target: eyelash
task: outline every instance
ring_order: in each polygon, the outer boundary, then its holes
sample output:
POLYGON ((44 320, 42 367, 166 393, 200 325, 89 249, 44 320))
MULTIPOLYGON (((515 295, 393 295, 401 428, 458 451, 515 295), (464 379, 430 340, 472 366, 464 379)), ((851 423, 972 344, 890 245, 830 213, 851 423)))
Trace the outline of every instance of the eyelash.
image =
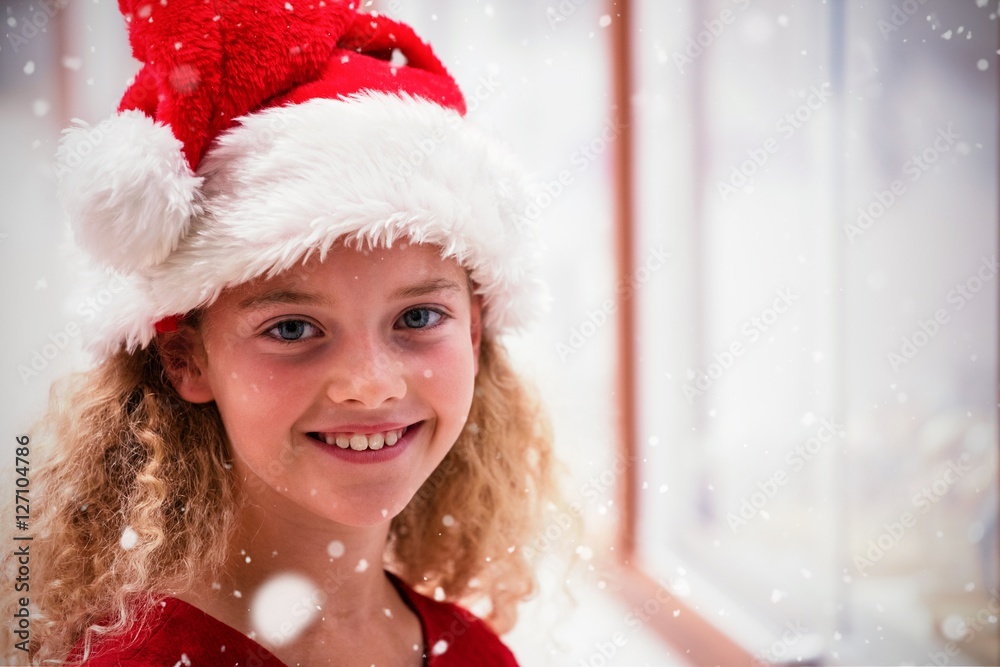
POLYGON ((275 333, 273 334, 280 326, 292 323, 300 323, 317 330, 314 324, 301 319, 287 319, 276 323, 261 335, 282 344, 289 345, 302 342, 308 338, 291 339, 286 339, 275 333))
POLYGON ((405 310, 396 321, 399 322, 409 313, 417 311, 427 311, 431 313, 437 314, 439 318, 437 322, 424 327, 416 328, 402 327, 410 331, 426 331, 434 329, 442 325, 450 316, 437 308, 427 307, 416 307, 405 310))
MULTIPOLYGON (((283 325, 290 323, 301 323, 314 329, 318 329, 315 325, 305 320, 292 318, 292 319, 283 320, 276 323, 261 335, 282 344, 289 345, 302 342, 309 338, 301 338, 292 340, 286 339, 277 334, 271 334, 277 329, 283 325)), ((444 312, 436 308, 426 307, 417 307, 411 308, 401 314, 397 321, 401 320, 406 314, 416 311, 427 311, 437 314, 439 318, 437 322, 424 327, 416 328, 400 327, 410 331, 426 331, 434 329, 445 323, 451 316, 444 312)))

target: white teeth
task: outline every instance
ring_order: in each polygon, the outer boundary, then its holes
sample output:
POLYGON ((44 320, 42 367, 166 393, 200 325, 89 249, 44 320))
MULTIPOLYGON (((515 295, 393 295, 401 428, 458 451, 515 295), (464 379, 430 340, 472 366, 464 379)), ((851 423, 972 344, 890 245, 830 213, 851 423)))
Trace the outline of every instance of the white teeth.
POLYGON ((342 449, 351 449, 356 451, 371 450, 378 450, 385 446, 393 447, 401 438, 408 428, 404 427, 396 430, 368 435, 356 433, 352 434, 317 433, 318 438, 328 445, 335 445, 342 449))

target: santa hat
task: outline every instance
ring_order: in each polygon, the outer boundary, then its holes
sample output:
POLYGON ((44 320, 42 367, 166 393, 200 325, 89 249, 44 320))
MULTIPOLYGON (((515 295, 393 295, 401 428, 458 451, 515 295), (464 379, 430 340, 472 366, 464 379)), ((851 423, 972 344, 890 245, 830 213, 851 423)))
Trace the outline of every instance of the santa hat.
POLYGON ((336 241, 387 246, 399 241, 435 244, 466 268, 484 299, 484 329, 489 335, 521 327, 538 307, 537 245, 525 213, 528 203, 523 179, 509 153, 468 124, 462 92, 432 51, 408 26, 376 14, 359 13, 353 3, 328 0, 120 0, 134 55, 143 65, 121 101, 117 115, 92 128, 81 123, 65 132, 58 154, 60 187, 76 242, 102 270, 95 290, 114 282, 114 292, 85 329, 85 345, 100 357, 147 346, 158 330, 169 330, 180 316, 213 302, 223 289, 260 277, 270 277, 317 254, 321 259, 336 241))

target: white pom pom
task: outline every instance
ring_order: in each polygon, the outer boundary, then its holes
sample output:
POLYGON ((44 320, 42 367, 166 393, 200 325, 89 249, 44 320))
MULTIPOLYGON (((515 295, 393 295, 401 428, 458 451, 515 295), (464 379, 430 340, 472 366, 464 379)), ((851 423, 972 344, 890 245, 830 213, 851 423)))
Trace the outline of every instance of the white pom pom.
POLYGON ((138 111, 124 111, 92 128, 81 122, 65 131, 57 155, 60 190, 77 242, 99 262, 125 272, 149 267, 164 260, 187 232, 191 217, 200 212, 199 191, 202 179, 194 175, 183 154, 181 143, 168 128, 138 111))

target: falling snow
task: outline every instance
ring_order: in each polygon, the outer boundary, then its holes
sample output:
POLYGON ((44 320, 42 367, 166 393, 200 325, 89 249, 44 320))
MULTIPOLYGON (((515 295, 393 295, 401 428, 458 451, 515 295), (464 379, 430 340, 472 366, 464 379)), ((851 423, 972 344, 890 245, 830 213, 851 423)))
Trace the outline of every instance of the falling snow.
POLYGON ((391 67, 399 68, 407 65, 408 59, 400 48, 394 48, 391 53, 390 62, 391 67))
POLYGON ((332 558, 339 558, 343 556, 346 550, 344 543, 339 540, 332 540, 327 546, 327 553, 332 558))
POLYGON ((254 631, 266 637, 273 643, 280 646, 293 641, 311 622, 318 613, 317 600, 321 599, 321 593, 310 579, 295 573, 282 573, 271 578, 262 585, 255 594, 250 608, 251 622, 254 631))
MULTIPOLYGON (((960 641, 968 637, 969 629, 961 615, 953 613, 942 618, 937 616, 938 630, 947 640, 960 641)), ((959 537, 964 536, 971 545, 983 541, 989 527, 978 521, 971 524, 957 524, 955 528, 959 537)), ((919 400, 920 394, 916 390, 912 400, 906 392, 897 390, 896 385, 892 385, 892 391, 886 395, 891 403, 894 399, 897 404, 912 404, 919 400)), ((120 539, 121 549, 133 549, 139 542, 139 535, 129 526, 123 530, 120 539)), ((959 46, 953 38, 957 35, 964 35, 967 41, 972 38, 971 31, 960 25, 957 29, 950 29, 940 34, 941 40, 953 40, 949 46, 959 46)), ((346 552, 345 545, 338 539, 327 544, 327 553, 332 558, 342 558, 346 552)), ((51 105, 47 100, 37 99, 31 107, 36 117, 46 117, 51 111, 51 105)), ((963 61, 963 67, 972 72, 971 65, 974 60, 976 69, 981 72, 990 71, 990 60, 983 58, 976 60, 972 58, 963 61)), ((79 71, 83 65, 82 58, 66 56, 62 58, 62 66, 71 71, 79 71)), ((391 63, 392 67, 401 67, 407 64, 405 55, 398 49, 393 49, 391 63)), ((581 545, 576 547, 576 553, 584 562, 594 558, 592 547, 581 545)), ((775 587, 770 594, 770 602, 776 604, 787 599, 789 593, 775 587)), ((449 647, 448 643, 442 640, 434 644, 431 650, 432 655, 442 655, 449 647)), ((780 14, 774 20, 779 27, 786 28, 791 24, 788 15, 780 14)), ((938 30, 941 26, 941 20, 928 14, 926 18, 931 30, 938 30)), ((598 20, 599 27, 604 28, 611 26, 612 16, 603 13, 598 20)), ((656 59, 662 63, 668 62, 668 52, 660 47, 655 51, 656 59)), ((440 518, 443 527, 450 528, 456 524, 455 518, 449 514, 440 518)), ((36 63, 28 60, 23 67, 24 74, 29 76, 36 72, 36 63)), ((137 9, 137 15, 141 18, 149 18, 152 10, 148 4, 137 9)), ((299 589, 307 598, 310 591, 315 590, 307 579, 299 589)), ((963 143, 956 146, 955 153, 965 155, 971 151, 968 145, 963 143)), ((363 559, 356 564, 355 572, 365 572, 368 567, 367 561, 363 559)), ((191 665, 189 658, 183 653, 174 667, 191 665)), ((807 426, 815 422, 816 416, 807 412, 808 420, 803 417, 802 424, 807 426)), ((484 6, 486 16, 492 18, 495 12, 493 4, 484 6)), ((972 593, 977 585, 970 581, 964 585, 965 592, 972 593)), ((990 4, 989 0, 975 0, 976 7, 985 8, 990 4)), ((435 599, 444 599, 444 591, 439 586, 434 592, 435 599)), ((649 446, 656 447, 660 442, 659 438, 653 436, 648 439, 649 446)), ((800 575, 807 579, 813 578, 810 570, 800 569, 800 575)), ((466 427, 473 434, 478 433, 478 425, 469 423, 466 427)), ((812 358, 817 363, 823 360, 822 352, 814 352, 812 358)), ((15 27, 19 22, 11 15, 7 20, 8 26, 15 27)), ((846 584, 852 584, 851 575, 843 574, 842 581, 846 584)), ((668 492, 668 484, 661 484, 658 489, 660 494, 668 492)), ((537 459, 537 452, 532 449, 525 454, 532 459, 537 459)), ((676 588, 686 593, 687 584, 682 581, 676 588)), ((221 590, 221 583, 213 582, 211 586, 213 590, 221 590)), ((264 627, 258 627, 254 634, 258 633, 267 636, 264 627)), ((294 11, 293 6, 290 2, 284 4, 286 11, 294 11)), ((434 373, 428 368, 423 376, 430 379, 434 373)), ((393 618, 390 609, 383 609, 384 616, 393 618)), ((841 640, 841 634, 835 631, 832 636, 837 641, 841 640)), ((347 63, 350 57, 345 55, 341 59, 341 63, 347 63)), ((714 409, 707 414, 713 418, 718 415, 714 409)), ((283 622, 294 615, 285 614, 281 617, 283 622)), ((438 15, 430 15, 430 21, 438 21, 438 15)), ((655 477, 650 476, 652 487, 656 488, 655 477)), ((234 597, 242 597, 241 591, 233 591, 234 597)), ((981 29, 977 28, 977 40, 982 38, 981 29)), ((254 600, 255 607, 262 597, 258 594, 254 600)), ((680 616, 680 610, 673 610, 673 617, 680 616)), ((420 651, 421 647, 415 643, 412 650, 420 651)), ((648 494, 643 497, 656 501, 655 497, 648 494)), ((816 578, 823 579, 824 573, 819 571, 816 578)), ((86 511, 87 505, 80 505, 80 511, 86 511)), ((179 41, 175 46, 178 50, 183 47, 179 41)), ((87 78, 87 83, 92 85, 95 80, 87 78)), ((387 510, 382 509, 382 517, 387 516, 387 510)), ((761 516, 767 518, 767 511, 762 511, 761 516)), ((937 535, 943 538, 944 534, 938 530, 937 535)), ((642 488, 647 488, 647 483, 642 481, 642 488)), ((232 464, 226 463, 225 468, 230 469, 232 464)), ((600 510, 603 515, 606 509, 602 506, 600 510)), ((990 622, 996 623, 995 617, 991 617, 990 622)), ((605 588, 602 580, 598 587, 605 588)), ((788 422, 795 424, 793 416, 788 422)), ((996 15, 991 13, 990 18, 995 19, 996 15)), ((215 15, 214 20, 219 21, 220 17, 215 15)), ((26 111, 28 107, 26 103, 22 106, 26 111)), ((782 515, 776 511, 776 519, 782 515)), ((250 557, 246 555, 246 561, 250 563, 250 557)), ((975 360, 977 355, 971 355, 971 359, 975 360)), ((983 77, 975 77, 982 82, 983 77)), ((665 498, 656 502, 666 502, 665 498)), ((315 488, 309 492, 315 494, 315 488)), ((571 23, 567 29, 572 30, 571 23)), ((795 575, 793 569, 789 574, 795 575)), ((254 384, 253 390, 258 391, 254 384)))
POLYGON ((136 546, 139 540, 139 537, 136 531, 130 526, 126 526, 122 532, 119 543, 122 549, 129 550, 136 546))

